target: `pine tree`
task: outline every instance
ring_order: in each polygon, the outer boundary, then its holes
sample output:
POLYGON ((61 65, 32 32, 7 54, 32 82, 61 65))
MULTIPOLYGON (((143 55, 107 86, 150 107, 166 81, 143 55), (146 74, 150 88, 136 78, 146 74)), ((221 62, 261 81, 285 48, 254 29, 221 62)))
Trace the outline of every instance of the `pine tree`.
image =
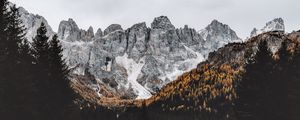
POLYGON ((52 116, 48 116, 48 114, 53 114, 48 110, 52 107, 51 102, 48 102, 51 98, 50 94, 49 96, 49 91, 51 91, 50 80, 50 76, 49 67, 50 63, 49 58, 49 48, 48 39, 49 39, 46 35, 47 31, 46 26, 42 22, 40 28, 38 28, 36 37, 33 40, 31 53, 33 54, 34 58, 34 64, 33 68, 34 78, 33 83, 35 87, 34 96, 34 108, 38 111, 35 111, 37 116, 35 116, 39 119, 51 119, 52 116))
POLYGON ((50 46, 49 50, 50 52, 49 56, 50 60, 50 69, 51 77, 50 75, 52 91, 48 91, 54 96, 50 97, 52 98, 51 102, 53 102, 53 105, 57 107, 55 111, 59 111, 58 114, 60 114, 62 118, 63 117, 67 117, 67 116, 66 112, 70 112, 70 109, 72 112, 73 106, 73 100, 75 99, 75 95, 70 87, 70 81, 68 77, 69 75, 69 70, 64 60, 63 59, 62 51, 63 51, 62 47, 58 39, 57 40, 57 35, 53 35, 51 42, 50 40, 50 46), (57 98, 62 98, 60 99, 55 99, 57 98))
MULTIPOLYGON (((0 79, 0 87, 1 91, 0 96, 1 100, 0 101, 0 114, 3 119, 18 119, 26 117, 29 118, 30 114, 29 113, 28 106, 30 106, 30 99, 28 99, 31 93, 31 84, 28 80, 30 79, 25 79, 27 75, 25 74, 27 70, 23 69, 23 65, 32 63, 29 61, 25 62, 23 58, 24 54, 21 53, 22 50, 25 50, 25 48, 21 48, 23 44, 22 43, 25 39, 25 29, 21 22, 19 12, 15 5, 11 6, 8 6, 8 2, 5 0, 0 2, 1 4, 1 8, 0 23, 1 27, 0 34, 0 69, 1 67, 0 74, 1 78, 0 79), (17 116, 15 116, 15 113, 21 113, 17 116)), ((25 55, 29 55, 28 53, 25 55)))
POLYGON ((19 117, 23 119, 25 118, 28 119, 33 119, 34 115, 33 113, 38 110, 33 107, 35 101, 34 98, 34 91, 36 91, 36 86, 34 86, 34 80, 35 76, 32 61, 33 63, 34 59, 31 53, 30 43, 26 40, 24 40, 21 45, 20 48, 20 57, 23 59, 20 59, 21 63, 20 67, 16 68, 23 72, 20 72, 20 78, 21 76, 24 82, 20 83, 23 85, 24 89, 26 89, 27 93, 25 95, 22 91, 23 97, 19 99, 23 101, 20 102, 24 103, 25 110, 24 114, 28 116, 26 117, 19 117))
POLYGON ((237 90, 239 98, 236 103, 236 107, 238 118, 238 119, 247 120, 262 120, 266 118, 270 117, 269 112, 267 107, 269 101, 268 94, 270 91, 270 85, 271 81, 270 77, 272 76, 272 70, 274 65, 274 61, 272 58, 272 53, 269 51, 268 46, 266 41, 262 41, 258 46, 258 50, 254 58, 249 60, 246 66, 245 67, 245 72, 243 76, 242 75, 242 80, 237 90))
POLYGON ((49 37, 46 36, 47 30, 43 22, 40 27, 37 31, 37 35, 33 41, 32 48, 32 52, 35 59, 34 61, 35 67, 34 66, 35 72, 35 82, 36 94, 35 99, 37 100, 35 103, 37 111, 38 110, 37 114, 39 119, 50 120, 56 119, 59 120, 65 120, 73 118, 68 114, 73 114, 74 110, 76 106, 72 103, 75 98, 75 94, 70 86, 69 74, 69 70, 66 64, 63 59, 62 51, 63 51, 62 47, 58 39, 57 40, 57 35, 54 35, 51 40, 48 40, 49 37))
POLYGON ((299 100, 300 102, 300 51, 299 47, 300 49, 299 43, 296 47, 296 49, 293 55, 293 59, 292 59, 290 64, 291 64, 289 70, 290 68, 289 75, 290 80, 288 82, 288 109, 289 115, 288 113, 289 119, 290 120, 299 120, 300 118, 300 114, 299 110, 300 106, 299 100))
POLYGON ((5 53, 6 39, 6 30, 5 30, 7 27, 6 19, 7 15, 6 13, 7 11, 7 1, 5 0, 1 0, 0 3, 0 37, 0 71, 0 99, 1 97, 0 102, 0 115, 5 114, 6 109, 5 99, 3 99, 7 96, 5 96, 6 87, 5 85, 7 81, 7 79, 5 75, 5 69, 3 69, 7 66, 4 63, 4 62, 6 58, 5 53))
POLYGON ((280 48, 277 53, 279 58, 276 62, 273 71, 272 76, 270 76, 271 80, 269 84, 270 88, 270 93, 269 91, 268 98, 271 100, 268 102, 269 108, 273 114, 274 118, 278 119, 279 120, 283 119, 287 119, 288 95, 288 84, 291 79, 291 65, 292 55, 288 50, 288 40, 283 40, 283 41, 280 48))

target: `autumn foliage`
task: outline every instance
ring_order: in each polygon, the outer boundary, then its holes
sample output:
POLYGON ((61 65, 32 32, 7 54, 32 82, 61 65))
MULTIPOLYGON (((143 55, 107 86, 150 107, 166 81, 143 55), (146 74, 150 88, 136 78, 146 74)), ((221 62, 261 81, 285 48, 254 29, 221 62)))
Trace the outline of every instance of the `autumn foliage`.
POLYGON ((164 87, 159 94, 151 98, 147 101, 150 106, 153 104, 160 103, 164 101, 169 101, 161 105, 164 110, 168 110, 172 111, 177 110, 186 110, 199 111, 218 112, 218 108, 228 105, 230 105, 237 96, 235 89, 235 86, 238 80, 237 77, 239 70, 234 70, 230 65, 224 64, 220 66, 215 66, 208 64, 201 64, 198 68, 191 71, 182 75, 174 82, 164 87), (219 104, 215 104, 218 102, 219 104))

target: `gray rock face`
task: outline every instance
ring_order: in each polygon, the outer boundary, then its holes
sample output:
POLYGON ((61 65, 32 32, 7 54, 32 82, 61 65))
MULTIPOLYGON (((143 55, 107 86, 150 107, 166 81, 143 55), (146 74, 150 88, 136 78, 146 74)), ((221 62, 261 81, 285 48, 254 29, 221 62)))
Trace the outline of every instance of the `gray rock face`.
POLYGON ((62 40, 69 42, 82 41, 88 42, 93 40, 94 36, 93 28, 91 27, 86 31, 79 28, 76 23, 73 19, 69 19, 68 21, 62 21, 59 26, 58 33, 58 37, 61 41, 62 40))
POLYGON ((143 55, 145 55, 147 48, 147 44, 148 42, 150 29, 148 29, 145 22, 141 23, 139 23, 134 25, 126 31, 127 33, 127 40, 128 44, 126 52, 128 54, 129 58, 131 58, 137 62, 143 55))
POLYGON ((115 31, 119 30, 123 30, 121 26, 122 25, 117 24, 113 24, 109 26, 104 30, 104 35, 106 35, 115 31))
POLYGON ((154 29, 162 29, 166 30, 175 29, 175 28, 171 23, 169 19, 165 16, 162 16, 155 18, 151 25, 151 28, 154 29))
POLYGON ((185 28, 176 29, 176 31, 179 37, 180 41, 181 42, 185 44, 187 46, 199 52, 201 52, 204 44, 205 42, 201 35, 194 29, 193 28, 189 28, 186 24, 184 27, 185 28))
POLYGON ((204 47, 206 51, 207 54, 213 50, 213 51, 216 50, 221 47, 229 43, 236 42, 241 42, 242 40, 236 35, 235 31, 232 30, 228 25, 220 23, 219 21, 215 20, 213 20, 210 25, 209 25, 204 29, 200 31, 200 35, 204 38, 205 42, 204 43, 204 47))
POLYGON ((251 37, 253 37, 257 35, 258 34, 258 30, 255 28, 254 28, 251 33, 250 36, 251 37))
MULTIPOLYGON (((86 86, 91 86, 100 97, 109 97, 99 91, 100 87, 104 87, 112 93, 125 98, 140 99, 149 98, 154 93, 168 83, 176 79, 176 77, 196 67, 199 62, 205 60, 205 56, 208 56, 208 51, 213 51, 226 44, 235 40, 239 40, 235 33, 227 26, 215 21, 204 30, 201 34, 194 29, 187 27, 176 29, 171 23, 169 19, 165 16, 161 16, 154 19, 151 25, 151 28, 147 27, 145 22, 136 24, 124 31, 120 25, 116 24, 111 25, 103 31, 99 28, 95 35, 92 26, 86 31, 79 28, 74 20, 62 21, 59 26, 58 35, 64 48, 63 55, 69 67, 75 75, 82 75, 93 76, 97 81, 86 86)), ((34 23, 28 34, 30 36, 34 36, 34 32, 39 26, 34 23)), ((35 21, 39 17, 22 17, 23 21, 35 21)), ((24 22, 25 26, 31 26, 30 22, 24 22)), ((50 25, 48 30, 52 31, 50 25)))
POLYGON ((260 30, 256 30, 256 32, 252 31, 250 35, 250 37, 253 37, 258 35, 259 34, 272 31, 279 31, 284 32, 285 30, 284 20, 281 18, 276 18, 271 21, 267 22, 265 26, 261 29, 260 30))
POLYGON ((28 40, 28 41, 32 42, 32 40, 36 35, 37 30, 40 26, 42 22, 44 23, 48 31, 47 31, 46 35, 51 37, 52 35, 53 37, 54 33, 52 29, 49 25, 46 19, 43 17, 39 15, 35 15, 30 13, 22 7, 19 7, 20 18, 22 21, 27 30, 26 36, 25 36, 28 40))
POLYGON ((285 31, 284 20, 281 18, 277 18, 273 19, 273 20, 268 22, 267 24, 266 22, 266 26, 263 28, 264 32, 271 31, 285 31))
POLYGON ((95 35, 95 39, 98 39, 102 37, 103 36, 103 32, 102 32, 101 28, 99 28, 96 33, 95 35))
POLYGON ((96 36, 94 35, 93 26, 92 28, 91 25, 87 31, 81 30, 83 31, 81 35, 81 39, 82 37, 85 41, 89 41, 91 40, 96 36))
POLYGON ((81 32, 77 25, 73 19, 69 19, 68 21, 61 21, 59 26, 58 33, 58 37, 61 41, 62 40, 70 42, 73 42, 79 40, 80 40, 81 37, 80 32, 81 32))

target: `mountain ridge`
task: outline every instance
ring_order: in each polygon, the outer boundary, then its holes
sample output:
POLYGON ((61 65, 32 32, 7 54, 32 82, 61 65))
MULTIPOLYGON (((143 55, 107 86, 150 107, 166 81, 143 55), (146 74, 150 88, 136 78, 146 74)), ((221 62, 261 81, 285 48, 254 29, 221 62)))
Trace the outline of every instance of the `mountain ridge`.
MULTIPOLYGON (((245 63, 253 55, 246 55, 251 51, 255 53, 257 49, 258 44, 263 41, 267 41, 269 48, 277 49, 273 54, 276 60, 277 50, 280 48, 283 41, 288 41, 289 50, 293 51, 296 47, 300 45, 300 32, 295 32, 288 34, 281 32, 267 32, 258 35, 252 38, 248 41, 244 43, 231 43, 221 48, 214 52, 210 53, 208 59, 203 62, 199 63, 196 68, 179 76, 178 78, 165 86, 156 94, 149 99, 141 100, 127 100, 115 98, 96 99, 96 101, 89 101, 92 103, 106 107, 121 108, 139 107, 141 108, 146 106, 150 108, 159 105, 163 110, 167 111, 182 110, 184 109, 189 110, 189 109, 213 112, 216 106, 210 106, 213 104, 209 102, 221 96, 226 101, 231 101, 237 98, 235 89, 230 89, 234 87, 234 82, 239 81, 239 75, 243 72, 245 63), (215 78, 219 80, 213 82, 212 88, 207 87, 206 85, 210 85, 212 81, 209 80, 215 78), (173 100, 179 100, 177 99, 185 101, 184 103, 179 102, 173 103, 169 103, 173 100), (217 83, 225 86, 223 87, 217 87, 217 83), (206 96, 205 98, 206 93, 212 93, 211 96, 206 96), (223 93, 223 92, 229 93, 225 97, 223 93), (197 106, 202 106, 198 109, 197 106), (229 91, 226 92, 227 87, 229 91), (221 92, 219 93, 214 93, 212 92, 221 92), (206 91, 203 89, 208 89, 206 91)), ((82 91, 79 93, 83 94, 84 98, 88 99, 94 96, 82 91)), ((76 84, 74 85, 79 85, 76 89, 86 89, 85 85, 76 84)))
MULTIPOLYGON (((108 27, 103 31, 99 28, 95 34, 92 27, 87 30, 81 30, 73 19, 66 20, 61 22, 57 34, 64 48, 63 55, 68 65, 72 70, 75 75, 84 76, 88 73, 95 77, 96 82, 90 82, 87 86, 94 90, 98 96, 103 98, 108 97, 99 92, 102 88, 111 91, 114 97, 120 97, 130 99, 141 98, 141 99, 150 97, 149 93, 154 94, 158 91, 165 85, 174 80, 178 76, 194 68, 199 63, 207 58, 210 52, 214 51, 228 43, 235 42, 243 42, 230 27, 215 20, 207 27, 208 33, 212 33, 209 38, 203 39, 203 35, 187 25, 182 28, 175 28, 166 16, 161 16, 154 19, 150 28, 144 22, 138 23, 127 29, 122 29, 121 25, 113 24, 108 27), (146 91, 146 96, 140 93, 141 90, 146 91)), ((55 34, 44 18, 30 13, 21 11, 21 18, 29 29, 27 36, 29 40, 34 36, 34 32, 41 22, 45 22, 50 36, 55 34), (27 22, 37 20, 33 25, 27 22)))

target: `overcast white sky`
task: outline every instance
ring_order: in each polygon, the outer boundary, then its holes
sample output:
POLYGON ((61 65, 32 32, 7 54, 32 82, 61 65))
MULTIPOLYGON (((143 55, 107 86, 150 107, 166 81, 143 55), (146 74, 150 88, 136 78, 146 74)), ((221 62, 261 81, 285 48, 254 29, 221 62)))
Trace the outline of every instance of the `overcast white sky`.
POLYGON ((172 23, 177 27, 182 27, 186 24, 198 30, 205 28, 213 19, 216 19, 223 23, 228 24, 231 28, 237 32, 238 36, 244 38, 248 36, 254 27, 261 28, 265 25, 266 22, 278 17, 282 17, 285 21, 286 31, 299 30, 300 28, 300 7, 299 9, 300 0, 9 0, 14 3, 15 3, 19 6, 22 6, 30 12, 44 16, 55 31, 57 31, 60 20, 66 20, 69 18, 73 18, 80 28, 86 29, 90 26, 93 26, 94 32, 99 28, 104 29, 111 24, 116 23, 121 24, 123 28, 127 28, 136 23, 142 22, 146 22, 149 27, 154 18, 163 15, 168 16, 172 23))

